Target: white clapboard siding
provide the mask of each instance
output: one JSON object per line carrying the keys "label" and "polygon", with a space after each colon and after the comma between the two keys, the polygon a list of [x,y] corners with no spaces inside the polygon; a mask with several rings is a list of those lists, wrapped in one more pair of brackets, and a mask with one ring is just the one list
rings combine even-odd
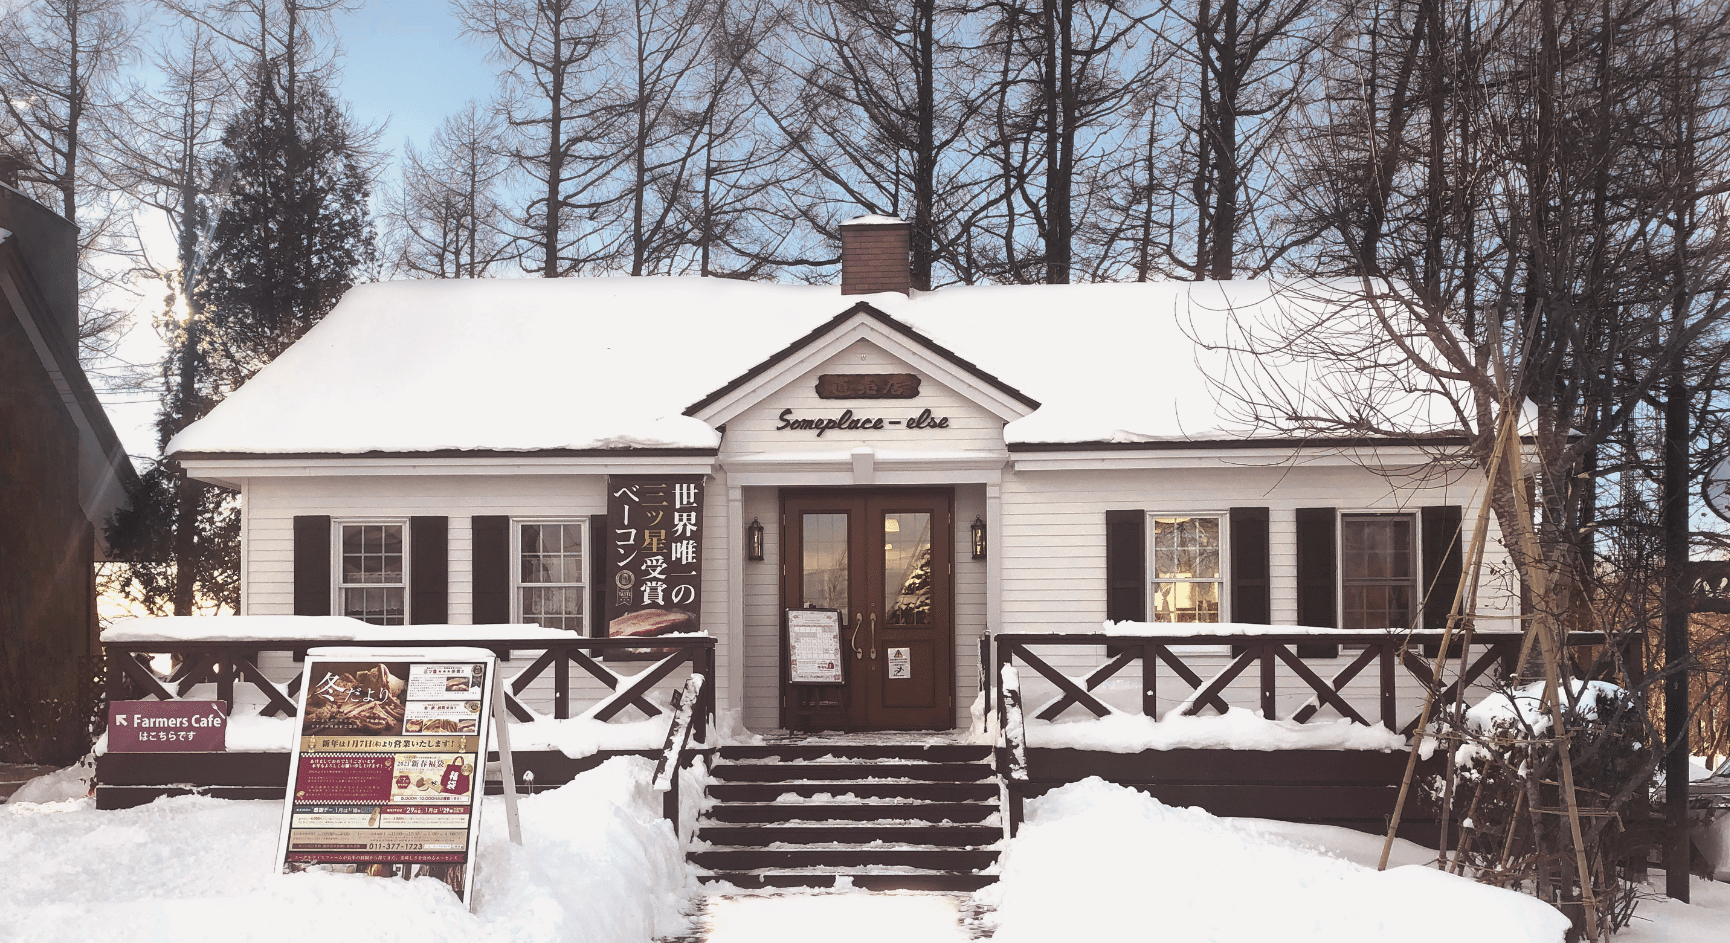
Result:
{"label": "white clapboard siding", "polygon": [[[585,519],[606,512],[605,475],[524,475],[484,476],[340,476],[252,478],[246,483],[245,524],[249,551],[245,563],[245,615],[285,615],[293,613],[293,518],[298,515],[329,515],[334,521],[406,519],[413,516],[434,515],[448,517],[448,619],[453,626],[472,622],[472,516],[505,515],[519,519]],[[705,629],[720,636],[727,620],[727,567],[735,542],[727,538],[725,491],[711,488],[705,493],[702,621]],[[575,666],[571,668],[572,714],[605,696],[609,689]],[[527,704],[551,712],[553,676],[549,667],[522,696]],[[730,703],[726,680],[730,654],[724,645],[717,650],[717,695],[721,704]],[[626,662],[611,665],[615,671],[631,675],[649,663]],[[291,676],[292,666],[270,662],[269,673]],[[505,666],[506,678],[528,665],[525,659]],[[674,686],[685,673],[682,669],[660,688]]]}
{"label": "white clapboard siding", "polygon": [[[1416,511],[1425,505],[1463,505],[1463,540],[1469,543],[1481,496],[1465,481],[1419,490],[1400,479],[1358,466],[1289,466],[1273,463],[1291,456],[1270,454],[1268,463],[1257,467],[1223,461],[1211,467],[1096,471],[1028,471],[1005,476],[1002,501],[1003,624],[1010,631],[1099,631],[1105,617],[1105,513],[1116,508],[1175,514],[1225,513],[1232,505],[1269,507],[1271,613],[1274,624],[1297,623],[1296,508],[1320,506],[1352,511]],[[1517,594],[1506,579],[1507,560],[1492,522],[1485,574],[1478,601],[1482,627],[1504,629],[1516,626]],[[1104,649],[1051,650],[1047,660],[1066,674],[1079,678],[1104,661]],[[1280,714],[1289,714],[1308,699],[1294,673],[1281,664],[1278,681]],[[1259,707],[1259,673],[1251,668],[1231,684],[1226,700],[1244,706]],[[1130,665],[1108,701],[1127,710],[1139,710],[1139,668]],[[1360,712],[1375,709],[1379,674],[1368,669],[1347,687]],[[1025,702],[1031,710],[1055,693],[1049,683],[1024,670]],[[1161,709],[1166,711],[1183,699],[1182,683],[1161,665]],[[1422,689],[1401,671],[1399,688],[1402,717],[1413,709]],[[1350,651],[1336,660],[1311,660],[1312,670],[1326,678],[1349,662]],[[1224,654],[1195,666],[1205,679],[1230,661]],[[1329,707],[1317,716],[1324,719],[1338,715]]]}

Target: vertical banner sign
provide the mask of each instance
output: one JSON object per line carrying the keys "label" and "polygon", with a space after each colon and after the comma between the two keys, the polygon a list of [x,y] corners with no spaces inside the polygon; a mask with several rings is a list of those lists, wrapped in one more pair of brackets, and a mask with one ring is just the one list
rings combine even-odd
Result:
{"label": "vertical banner sign", "polygon": [[610,637],[640,637],[699,631],[703,481],[701,476],[610,476],[608,485],[607,614]]}
{"label": "vertical banner sign", "polygon": [[418,651],[346,649],[309,653],[306,660],[297,739],[291,765],[277,860],[284,873],[319,870],[403,878],[429,877],[447,883],[466,903],[470,901],[492,701],[488,686],[496,682],[496,658],[487,650],[463,648]]}

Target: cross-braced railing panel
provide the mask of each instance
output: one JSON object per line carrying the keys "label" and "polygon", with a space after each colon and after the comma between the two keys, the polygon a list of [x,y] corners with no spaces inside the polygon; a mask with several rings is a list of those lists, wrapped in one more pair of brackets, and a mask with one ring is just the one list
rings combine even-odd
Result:
{"label": "cross-braced railing panel", "polygon": [[[1308,723],[1326,707],[1354,723],[1410,734],[1417,724],[1418,705],[1408,696],[1402,712],[1402,691],[1437,690],[1439,703],[1451,703],[1462,691],[1513,676],[1524,637],[1515,631],[1455,634],[1446,659],[1433,655],[1443,642],[1442,632],[1272,631],[1248,633],[1175,633],[1160,635],[999,633],[993,637],[996,672],[981,675],[1001,679],[1003,667],[1020,664],[1052,685],[1056,695],[1026,713],[1047,722],[1078,706],[1100,718],[1114,711],[1098,692],[1133,666],[1139,669],[1140,713],[1158,718],[1163,686],[1182,684],[1174,710],[1182,716],[1225,711],[1250,688],[1255,703],[1236,705],[1256,710],[1263,718]],[[1298,650],[1316,645],[1345,647],[1344,657],[1319,661],[1301,657]],[[1602,645],[1601,633],[1573,633],[1568,645]],[[1278,705],[1295,691],[1309,696],[1293,710],[1281,711]],[[1085,675],[1073,676],[1077,662],[1104,648]],[[1373,694],[1367,696],[1359,676],[1375,668]]]}
{"label": "cross-braced railing panel", "polygon": [[[538,716],[522,698],[552,668],[552,717],[562,719],[573,716],[574,699],[582,695],[568,668],[575,665],[609,692],[578,713],[606,722],[633,707],[652,718],[665,712],[649,695],[659,687],[677,687],[685,682],[668,680],[676,670],[689,665],[690,673],[715,678],[716,640],[708,636],[674,636],[653,639],[652,662],[631,661],[644,666],[632,675],[615,671],[602,661],[609,652],[641,657],[648,643],[641,639],[572,637],[569,642],[535,638],[488,638],[479,641],[452,636],[411,639],[372,640],[244,639],[155,640],[104,643],[109,665],[108,688],[112,700],[134,694],[169,701],[189,696],[197,685],[215,684],[216,696],[234,712],[237,685],[250,685],[265,697],[258,713],[267,716],[294,715],[303,678],[299,672],[285,682],[273,681],[260,666],[269,654],[298,663],[310,647],[363,645],[372,648],[408,650],[450,646],[485,648],[497,653],[505,679],[505,704],[512,719],[527,722]],[[701,743],[715,711],[714,685],[701,685],[691,724],[691,735]],[[147,666],[150,657],[160,654],[178,655],[178,665],[165,681]],[[512,674],[508,668],[526,658],[529,663]]]}

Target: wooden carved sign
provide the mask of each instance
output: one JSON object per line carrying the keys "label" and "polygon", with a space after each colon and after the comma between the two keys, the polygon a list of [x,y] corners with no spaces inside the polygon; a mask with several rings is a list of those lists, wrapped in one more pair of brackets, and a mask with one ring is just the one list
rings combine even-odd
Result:
{"label": "wooden carved sign", "polygon": [[608,490],[608,604],[606,613],[610,636],[648,636],[699,631],[701,563],[702,480],[700,476],[610,476]]}
{"label": "wooden carved sign", "polygon": [[915,374],[826,374],[819,376],[816,386],[818,397],[825,399],[909,399],[918,397],[921,379]]}

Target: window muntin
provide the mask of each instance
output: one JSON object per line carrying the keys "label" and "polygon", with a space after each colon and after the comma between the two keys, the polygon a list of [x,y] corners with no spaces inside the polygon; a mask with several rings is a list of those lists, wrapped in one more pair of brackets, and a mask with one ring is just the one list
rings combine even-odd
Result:
{"label": "window muntin", "polygon": [[581,633],[585,631],[587,590],[584,569],[586,521],[519,521],[514,523],[517,546],[516,589],[517,618],[522,622]]}
{"label": "window muntin", "polygon": [[1415,522],[1411,515],[1397,514],[1341,515],[1340,526],[1342,629],[1411,628],[1416,597]]}
{"label": "window muntin", "polygon": [[341,523],[339,530],[338,607],[340,614],[378,625],[406,625],[406,578],[405,527],[402,523],[371,522]]}
{"label": "window muntin", "polygon": [[1152,583],[1153,601],[1150,611],[1151,621],[1175,623],[1216,623],[1221,621],[1223,592],[1221,518],[1217,516],[1153,516],[1152,521]]}

